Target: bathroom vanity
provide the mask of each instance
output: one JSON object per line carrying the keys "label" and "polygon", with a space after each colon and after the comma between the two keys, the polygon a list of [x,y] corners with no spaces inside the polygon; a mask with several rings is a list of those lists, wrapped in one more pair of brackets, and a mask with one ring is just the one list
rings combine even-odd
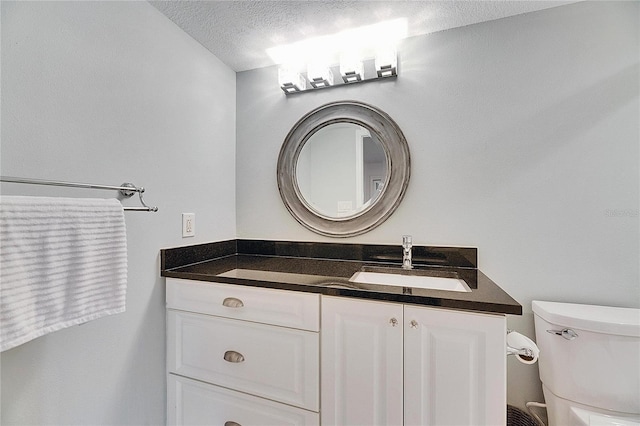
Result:
{"label": "bathroom vanity", "polygon": [[474,248],[414,247],[414,264],[419,273],[437,277],[457,277],[470,291],[451,291],[349,281],[355,275],[372,267],[399,273],[403,251],[398,246],[241,240],[223,242],[162,250],[162,276],[167,277],[167,410],[168,424],[277,425],[349,425],[353,424],[434,425],[446,424],[497,425],[506,422],[506,314],[522,314],[521,306],[477,269],[477,254]]}

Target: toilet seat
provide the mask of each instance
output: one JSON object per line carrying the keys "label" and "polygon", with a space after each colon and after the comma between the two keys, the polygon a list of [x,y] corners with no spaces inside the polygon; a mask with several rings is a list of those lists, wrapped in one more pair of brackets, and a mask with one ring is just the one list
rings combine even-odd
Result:
{"label": "toilet seat", "polygon": [[590,426],[640,426],[640,419],[636,417],[624,417],[612,416],[594,412],[575,407],[571,407],[570,411],[571,425]]}

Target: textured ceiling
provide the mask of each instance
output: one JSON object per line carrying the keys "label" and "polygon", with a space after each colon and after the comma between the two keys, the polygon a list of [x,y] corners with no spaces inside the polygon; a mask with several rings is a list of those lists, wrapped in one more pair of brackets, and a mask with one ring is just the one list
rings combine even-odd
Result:
{"label": "textured ceiling", "polygon": [[339,1],[335,0],[297,1],[248,0],[242,1],[196,1],[175,0],[171,1],[150,1],[151,4],[236,72],[273,65],[273,62],[265,52],[267,48],[308,38],[336,33],[343,30],[397,18],[408,18],[408,36],[425,34],[558,6],[574,1],[510,1],[506,0],[494,1],[414,1]]}

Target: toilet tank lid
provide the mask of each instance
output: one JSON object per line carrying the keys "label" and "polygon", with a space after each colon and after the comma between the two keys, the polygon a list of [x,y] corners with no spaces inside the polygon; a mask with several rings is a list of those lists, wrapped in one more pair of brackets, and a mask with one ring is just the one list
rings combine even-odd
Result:
{"label": "toilet tank lid", "polygon": [[532,301],[532,308],[534,313],[548,322],[559,326],[575,328],[594,332],[618,335],[640,337],[640,309],[603,306],[567,303],[542,301]]}

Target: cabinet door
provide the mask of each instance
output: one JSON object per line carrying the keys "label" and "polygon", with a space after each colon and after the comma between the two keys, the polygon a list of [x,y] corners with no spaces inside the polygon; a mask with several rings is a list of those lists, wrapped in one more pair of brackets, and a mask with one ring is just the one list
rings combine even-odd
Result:
{"label": "cabinet door", "polygon": [[321,404],[322,410],[321,421],[322,425],[401,425],[403,421],[402,351],[403,336],[402,325],[402,305],[358,300],[345,298],[321,297],[321,336]]}
{"label": "cabinet door", "polygon": [[319,424],[318,414],[305,410],[212,385],[169,374],[167,381],[167,425],[203,425],[236,426],[315,426]]}
{"label": "cabinet door", "polygon": [[405,306],[404,316],[405,342],[405,424],[426,426],[433,425],[441,426],[450,425],[463,426],[502,425],[506,424],[506,320],[504,316],[419,307]]}

